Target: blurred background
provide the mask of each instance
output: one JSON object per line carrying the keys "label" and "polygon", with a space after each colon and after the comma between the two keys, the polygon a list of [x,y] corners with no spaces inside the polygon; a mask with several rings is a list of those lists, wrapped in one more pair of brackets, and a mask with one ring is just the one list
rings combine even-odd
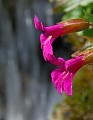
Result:
{"label": "blurred background", "polygon": [[[87,66],[82,69],[77,74],[74,81],[73,93],[73,97],[70,97],[63,94],[62,96],[59,95],[53,85],[50,76],[51,72],[55,67],[44,61],[41,50],[40,45],[39,37],[41,32],[35,29],[33,21],[34,15],[37,15],[39,19],[43,22],[44,25],[49,26],[66,19],[75,18],[85,17],[83,10],[88,11],[87,15],[90,21],[93,22],[92,16],[93,12],[92,10],[93,6],[93,2],[91,0],[87,1],[80,2],[80,0],[74,1],[76,0],[0,0],[0,120],[93,120],[93,114],[93,85],[92,80],[93,76],[91,71],[93,70],[92,65]],[[89,43],[84,39],[77,35],[88,35],[92,37],[93,28],[87,30],[77,34],[70,34],[62,38],[60,36],[53,44],[53,48],[56,56],[60,56],[66,59],[70,58],[71,54],[75,51],[79,49],[83,46]]]}

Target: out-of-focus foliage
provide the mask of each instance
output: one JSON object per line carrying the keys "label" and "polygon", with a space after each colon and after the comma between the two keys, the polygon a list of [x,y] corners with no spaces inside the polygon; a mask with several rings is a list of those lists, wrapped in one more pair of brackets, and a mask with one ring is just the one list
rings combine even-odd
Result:
{"label": "out-of-focus foliage", "polygon": [[75,1],[77,0],[68,0],[65,2],[66,6],[65,4],[66,8],[65,6],[65,11],[69,12],[69,11],[73,10],[77,7],[79,6],[86,7],[87,5],[92,3],[93,1],[91,0],[82,0],[84,1],[79,0]]}
{"label": "out-of-focus foliage", "polygon": [[[77,73],[73,81],[73,94],[71,97],[65,96],[65,99],[60,103],[55,106],[53,114],[51,120],[93,120],[93,83],[93,64],[83,67],[83,68]],[[87,29],[84,30],[80,32],[68,34],[68,35],[65,39],[65,41],[71,43],[73,51],[78,51],[76,50],[82,51],[86,49],[88,49],[93,48],[93,11],[93,0],[69,0],[63,1],[65,0],[58,0],[60,1],[55,1],[56,4],[53,10],[54,10],[54,14],[62,13],[62,21],[64,20],[78,18],[83,18],[88,20],[91,24],[91,26]]]}
{"label": "out-of-focus foliage", "polygon": [[[64,9],[65,12],[68,12],[77,8],[78,6],[81,6],[81,7],[87,7],[90,4],[93,3],[93,1],[92,0],[83,0],[82,2],[81,0],[56,0],[56,1],[55,0],[52,0],[52,2],[55,1],[56,4],[57,6],[55,8],[57,8],[61,6],[61,8],[63,8],[62,10],[60,9],[60,12],[64,12],[62,11]],[[55,10],[56,10],[56,9]],[[57,11],[56,11],[57,12]]]}
{"label": "out-of-focus foliage", "polygon": [[[62,13],[63,14],[62,19],[63,20],[71,19],[78,18],[82,18],[86,19],[90,22],[93,23],[93,1],[91,0],[82,0],[84,1],[79,0],[75,1],[77,0],[67,0],[64,2],[62,2],[59,0],[60,4],[57,4],[54,8],[54,13]],[[93,37],[93,33],[92,35],[93,31],[93,29],[91,28],[88,29],[82,32],[77,33],[80,35],[81,35]]]}

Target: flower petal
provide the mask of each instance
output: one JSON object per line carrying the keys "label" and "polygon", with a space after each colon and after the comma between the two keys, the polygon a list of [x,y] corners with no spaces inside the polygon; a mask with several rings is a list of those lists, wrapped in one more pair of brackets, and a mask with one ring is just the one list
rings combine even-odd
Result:
{"label": "flower petal", "polygon": [[53,55],[53,51],[51,43],[51,37],[48,37],[44,35],[46,34],[41,34],[40,39],[41,44],[41,48],[43,52],[43,56],[46,61],[49,60],[49,54],[52,55]]}
{"label": "flower petal", "polygon": [[34,23],[37,30],[44,30],[44,25],[43,27],[42,21],[41,23],[37,17],[36,15],[34,18]]}
{"label": "flower petal", "polygon": [[59,69],[55,69],[54,72],[53,70],[51,74],[52,80],[53,83],[60,95],[61,93],[62,95],[62,91],[63,91],[68,95],[72,95],[72,80],[74,75],[71,73],[68,72],[70,71],[66,72],[64,68],[57,68]]}
{"label": "flower petal", "polygon": [[57,58],[53,55],[49,54],[48,57],[49,55],[49,62],[54,65],[60,66],[64,66],[65,62],[66,61],[62,58],[60,57]]}
{"label": "flower petal", "polygon": [[64,79],[63,84],[63,88],[64,92],[68,95],[72,95],[72,80],[74,75],[68,72],[65,76]]}
{"label": "flower petal", "polygon": [[74,75],[77,71],[78,70],[84,65],[84,61],[83,58],[85,56],[81,55],[83,56],[78,56],[74,58],[72,58],[66,61],[65,64],[66,70],[67,70],[73,73]]}
{"label": "flower petal", "polygon": [[57,90],[59,94],[62,94],[63,89],[62,85],[63,87],[62,82],[63,84],[62,76],[62,72],[65,70],[61,68],[59,68],[54,70],[53,70],[51,74],[52,80],[53,83]]}

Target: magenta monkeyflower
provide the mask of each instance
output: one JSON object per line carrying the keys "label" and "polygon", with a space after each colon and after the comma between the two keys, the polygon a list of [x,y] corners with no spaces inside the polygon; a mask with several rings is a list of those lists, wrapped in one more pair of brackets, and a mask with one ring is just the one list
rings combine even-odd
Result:
{"label": "magenta monkeyflower", "polygon": [[42,21],[41,23],[35,15],[34,20],[35,26],[37,30],[42,30],[43,32],[40,36],[41,48],[43,51],[43,55],[45,60],[47,61],[48,60],[49,62],[49,54],[52,55],[53,55],[53,50],[51,45],[52,43],[57,37],[62,36],[63,36],[68,33],[79,31],[84,29],[88,27],[89,27],[90,24],[85,20],[81,19],[74,19],[66,21],[65,21],[58,23],[57,24],[52,26],[46,27],[42,24]]}
{"label": "magenta monkeyflower", "polygon": [[63,90],[67,95],[72,95],[72,80],[76,72],[83,66],[90,63],[93,63],[93,49],[87,49],[83,51],[77,53],[77,57],[76,55],[75,57],[68,60],[63,60],[65,59],[58,57],[60,58],[57,58],[53,55],[49,55],[50,63],[54,65],[60,66],[60,68],[58,68],[52,71],[51,75],[52,79],[52,81],[54,85],[59,93],[60,94],[62,94]]}
{"label": "magenta monkeyflower", "polygon": [[50,63],[60,66],[60,68],[58,68],[52,71],[51,75],[52,79],[52,81],[54,85],[59,93],[60,94],[62,94],[63,90],[67,95],[72,95],[72,80],[75,74],[85,63],[83,58],[84,58],[83,54],[82,56],[78,56],[74,58],[72,58],[68,60],[64,61],[66,60],[60,58],[56,58],[56,57],[51,55],[50,58],[51,56],[51,61],[54,61]]}

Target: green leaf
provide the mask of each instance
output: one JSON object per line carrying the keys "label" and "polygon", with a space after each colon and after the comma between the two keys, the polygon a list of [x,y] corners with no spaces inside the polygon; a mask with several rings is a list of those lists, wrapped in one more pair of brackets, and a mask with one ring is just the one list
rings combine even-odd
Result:
{"label": "green leaf", "polygon": [[83,36],[86,36],[93,37],[93,28],[89,29],[87,29],[83,31]]}
{"label": "green leaf", "polygon": [[65,2],[66,6],[65,11],[70,12],[68,11],[73,10],[77,7],[80,6],[85,7],[91,3],[93,3],[93,0],[76,0],[78,1],[74,0],[67,0],[66,4]]}
{"label": "green leaf", "polygon": [[93,23],[93,3],[91,4],[89,4],[86,9],[86,11],[84,11],[86,18],[89,22]]}
{"label": "green leaf", "polygon": [[84,12],[82,7],[78,6],[80,7],[78,7],[75,9],[65,14],[62,18],[62,20],[64,20],[76,18],[82,18],[83,15],[84,17]]}

